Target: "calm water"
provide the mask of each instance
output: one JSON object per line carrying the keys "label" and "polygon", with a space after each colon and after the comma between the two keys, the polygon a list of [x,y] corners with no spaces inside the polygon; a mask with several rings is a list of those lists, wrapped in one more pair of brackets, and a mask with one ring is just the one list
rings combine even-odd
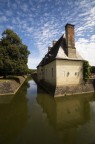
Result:
{"label": "calm water", "polygon": [[13,97],[14,96],[4,96],[0,97],[0,144],[95,144],[95,94],[89,94],[78,96],[70,96],[61,98],[57,98],[55,99],[46,94],[42,89],[38,88],[34,81],[32,80],[27,80],[27,81],[22,87],[18,93]]}

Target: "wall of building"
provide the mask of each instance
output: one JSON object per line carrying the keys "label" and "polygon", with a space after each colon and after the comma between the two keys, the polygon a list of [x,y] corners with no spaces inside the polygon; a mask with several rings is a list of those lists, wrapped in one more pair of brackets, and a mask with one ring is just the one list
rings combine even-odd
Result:
{"label": "wall of building", "polygon": [[38,83],[41,79],[42,81],[43,75],[43,69],[40,65],[37,69],[37,77]]}
{"label": "wall of building", "polygon": [[74,84],[78,84],[82,83],[83,77],[83,63],[82,61],[78,61],[64,60],[56,60],[56,82],[57,86],[69,85],[72,84],[70,85]]}
{"label": "wall of building", "polygon": [[52,61],[52,62],[48,64],[43,67],[44,71],[44,80],[52,85],[56,85],[56,61]]}
{"label": "wall of building", "polygon": [[52,61],[52,62],[42,67],[39,67],[37,70],[38,81],[43,80],[46,82],[51,84],[52,85],[56,85],[56,61]]}

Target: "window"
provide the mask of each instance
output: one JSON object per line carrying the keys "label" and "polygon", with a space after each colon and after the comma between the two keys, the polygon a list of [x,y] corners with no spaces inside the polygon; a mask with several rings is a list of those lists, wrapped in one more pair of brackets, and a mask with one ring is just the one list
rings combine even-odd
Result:
{"label": "window", "polygon": [[75,77],[77,74],[77,72],[75,72]]}
{"label": "window", "polygon": [[67,73],[67,77],[68,77],[70,73],[68,71]]}
{"label": "window", "polygon": [[75,76],[79,76],[79,72],[75,72]]}

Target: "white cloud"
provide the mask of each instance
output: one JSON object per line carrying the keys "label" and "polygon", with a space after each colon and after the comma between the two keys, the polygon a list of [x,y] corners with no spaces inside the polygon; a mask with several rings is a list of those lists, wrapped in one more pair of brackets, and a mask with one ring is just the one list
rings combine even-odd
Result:
{"label": "white cloud", "polygon": [[12,14],[13,14],[11,10],[7,10],[6,12],[6,16],[12,16]]}
{"label": "white cloud", "polygon": [[90,39],[91,42],[95,43],[95,35],[92,35]]}
{"label": "white cloud", "polygon": [[7,17],[5,16],[1,16],[0,18],[0,22],[4,22],[8,21]]}
{"label": "white cloud", "polygon": [[14,27],[10,25],[8,25],[7,28],[10,29],[14,29]]}
{"label": "white cloud", "polygon": [[[60,21],[59,23],[59,19],[56,18],[56,15],[54,15],[50,16],[49,13],[46,12],[42,18],[39,20],[41,20],[41,24],[37,29],[33,31],[33,35],[35,40],[36,46],[37,47],[40,54],[40,57],[42,57],[47,53],[48,45],[50,45],[51,42],[52,44],[52,40],[61,38],[60,37],[62,33],[63,34],[64,27],[63,27],[68,21],[75,24],[76,22],[75,28],[76,26],[76,31],[75,33],[77,37],[78,41],[77,39],[76,45],[77,49],[82,56],[89,61],[91,65],[95,65],[94,55],[95,53],[95,39],[94,41],[95,36],[94,35],[90,38],[89,39],[83,38],[84,36],[89,34],[89,38],[91,35],[90,36],[89,32],[93,31],[93,26],[95,25],[95,21],[94,11],[95,9],[92,7],[89,8],[89,4],[84,0],[85,1],[78,1],[78,3],[74,3],[77,5],[78,4],[80,12],[82,10],[83,12],[79,14],[78,15],[77,7],[72,7],[72,13],[69,11],[65,9],[63,14],[63,12],[62,9],[58,7],[58,11],[60,11]],[[61,3],[59,2],[56,4],[58,5]],[[64,25],[63,26],[63,22],[65,21]],[[81,37],[79,40],[78,36]],[[68,2],[70,2],[69,0]],[[77,18],[76,16],[77,14]],[[80,23],[79,21],[80,19]]]}
{"label": "white cloud", "polygon": [[[93,34],[95,30],[95,1],[93,0],[87,0],[89,1],[83,0],[69,0],[65,1],[59,0],[54,0],[53,4],[51,0],[35,0],[35,5],[33,4],[33,0],[29,0],[26,4],[24,0],[22,4],[22,2],[18,0],[14,0],[16,1],[14,3],[10,3],[10,6],[12,6],[12,9],[4,11],[6,12],[1,11],[0,15],[0,21],[2,22],[6,22],[8,21],[6,24],[16,29],[19,31],[19,35],[22,31],[23,33],[23,38],[25,35],[26,42],[28,39],[28,43],[31,37],[34,39],[29,43],[33,42],[39,54],[39,58],[33,56],[33,59],[29,57],[29,62],[28,64],[30,65],[32,59],[36,66],[36,63],[39,63],[41,57],[43,57],[47,51],[48,47],[52,42],[53,40],[57,39],[61,38],[60,37],[64,32],[64,27],[66,23],[70,23],[75,24],[75,33],[77,41],[76,46],[77,48],[82,54],[85,58],[90,59],[88,53],[90,53],[90,56],[94,55],[95,51],[94,52],[95,38],[95,34]],[[8,18],[14,15],[12,14],[11,11],[13,10],[17,11],[16,12],[13,19],[13,16],[9,23]],[[92,32],[92,37],[91,35]]]}
{"label": "white cloud", "polygon": [[28,33],[32,34],[33,30],[33,28],[31,27],[27,27],[26,30]]}
{"label": "white cloud", "polygon": [[41,61],[42,57],[38,57],[40,56],[36,57],[32,55],[30,55],[28,59],[28,67],[34,69],[36,68],[40,61]]}
{"label": "white cloud", "polygon": [[23,4],[22,3],[21,8],[23,11],[23,12],[27,12],[29,9],[28,10],[28,5],[27,4]]}
{"label": "white cloud", "polygon": [[78,39],[78,41],[76,43],[76,47],[79,52],[84,59],[87,60],[88,60],[91,65],[95,65],[95,40],[93,42],[93,37],[95,39],[95,35],[93,35],[88,43],[88,40],[84,39]]}

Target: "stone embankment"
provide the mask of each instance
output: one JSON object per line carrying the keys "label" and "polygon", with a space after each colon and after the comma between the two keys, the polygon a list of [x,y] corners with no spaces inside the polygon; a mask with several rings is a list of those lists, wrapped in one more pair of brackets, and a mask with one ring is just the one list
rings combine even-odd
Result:
{"label": "stone embankment", "polygon": [[27,77],[28,76],[18,76],[16,77],[4,79],[0,79],[0,95],[6,95],[15,94],[19,89],[25,81]]}
{"label": "stone embankment", "polygon": [[95,92],[95,86],[92,84],[79,84],[81,85],[76,85],[66,86],[60,87],[56,87],[54,95],[55,95],[55,97],[69,95],[73,95],[82,94]]}
{"label": "stone embankment", "polygon": [[58,87],[54,86],[53,86],[48,83],[44,81],[42,81],[38,82],[37,79],[37,74],[36,74],[32,75],[32,76],[36,83],[40,86],[48,93],[52,96],[57,97],[63,96],[70,95],[82,94],[95,92],[95,79],[89,79],[86,83],[84,82],[81,84],[76,85],[72,85],[64,86],[66,85],[62,86],[56,86]]}

